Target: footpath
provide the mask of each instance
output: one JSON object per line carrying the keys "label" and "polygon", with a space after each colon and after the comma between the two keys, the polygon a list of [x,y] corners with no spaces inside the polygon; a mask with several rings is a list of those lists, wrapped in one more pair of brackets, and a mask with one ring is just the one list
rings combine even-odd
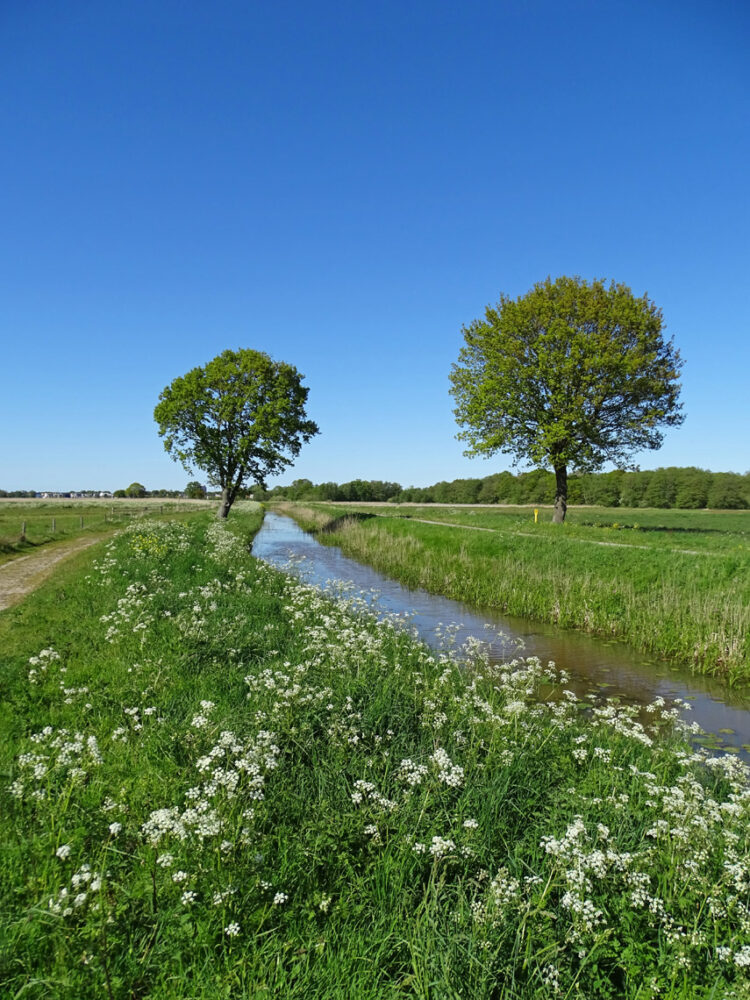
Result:
{"label": "footpath", "polygon": [[17,603],[34,590],[51,575],[57,565],[64,560],[101,540],[105,535],[81,537],[13,559],[0,565],[0,611]]}

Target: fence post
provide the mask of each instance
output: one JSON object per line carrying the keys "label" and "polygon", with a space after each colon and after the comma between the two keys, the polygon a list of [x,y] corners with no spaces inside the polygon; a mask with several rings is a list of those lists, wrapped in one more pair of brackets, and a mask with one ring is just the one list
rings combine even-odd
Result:
{"label": "fence post", "polygon": [[83,516],[80,516],[80,528],[82,529],[84,526],[84,521]]}
{"label": "fence post", "polygon": [[56,533],[56,518],[53,517],[52,522],[52,534]]}
{"label": "fence post", "polygon": [[26,521],[23,521],[22,524],[21,534],[20,541],[23,541],[22,542],[26,540]]}

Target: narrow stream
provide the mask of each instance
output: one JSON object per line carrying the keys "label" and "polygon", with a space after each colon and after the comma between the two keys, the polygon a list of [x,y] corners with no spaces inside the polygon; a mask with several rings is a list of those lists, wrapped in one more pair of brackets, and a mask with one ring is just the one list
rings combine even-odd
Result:
{"label": "narrow stream", "polygon": [[408,615],[423,641],[437,648],[447,627],[453,627],[459,647],[472,636],[490,644],[490,659],[497,662],[520,656],[537,656],[544,662],[552,660],[571,675],[569,687],[581,697],[594,693],[644,705],[659,697],[671,704],[676,698],[689,702],[693,709],[684,715],[711,735],[710,745],[750,758],[750,701],[747,692],[735,692],[706,677],[692,675],[688,670],[648,658],[627,645],[501,614],[497,610],[477,608],[420,590],[409,589],[369,567],[344,556],[337,547],[322,545],[287,516],[267,512],[262,527],[254,539],[252,554],[276,566],[285,567],[291,562],[300,562],[299,571],[305,580],[320,587],[331,581],[352,583],[358,591],[371,592],[384,613]]}

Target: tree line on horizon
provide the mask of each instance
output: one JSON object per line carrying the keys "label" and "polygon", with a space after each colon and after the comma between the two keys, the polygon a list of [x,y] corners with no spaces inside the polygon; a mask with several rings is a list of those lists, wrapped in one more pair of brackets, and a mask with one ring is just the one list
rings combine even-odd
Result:
{"label": "tree line on horizon", "polygon": [[[342,483],[328,481],[317,484],[306,478],[268,489],[255,485],[243,491],[243,495],[259,501],[272,500],[359,502],[481,504],[551,504],[554,499],[556,483],[554,473],[543,468],[514,474],[506,470],[483,478],[460,478],[423,487],[403,487],[398,482],[357,479]],[[569,485],[570,503],[612,507],[642,507],[688,509],[750,509],[750,473],[714,472],[693,467],[668,467],[638,471],[615,470],[604,473],[571,474]],[[138,482],[114,492],[113,497],[144,498],[202,498],[219,495],[194,480],[182,490],[155,489],[149,491]],[[32,490],[0,490],[0,498],[34,498],[39,493]]]}
{"label": "tree line on horizon", "polygon": [[[506,470],[483,478],[465,478],[438,482],[430,486],[404,488],[396,482],[357,479],[346,483],[324,482],[316,485],[310,479],[298,479],[286,486],[276,486],[267,491],[257,486],[250,491],[256,500],[271,500],[418,503],[483,504],[551,504],[555,499],[556,479],[554,473],[543,468],[515,474]],[[638,471],[615,470],[603,473],[572,474],[569,478],[569,503],[613,507],[680,509],[750,509],[750,471],[744,474],[707,471],[694,467],[668,467]]]}
{"label": "tree line on horizon", "polygon": [[[163,498],[177,499],[182,498],[200,499],[215,495],[209,493],[204,486],[196,481],[192,481],[183,489],[168,489],[164,488],[149,490],[139,482],[132,483],[126,488],[117,489],[111,493],[111,497],[134,499]],[[0,499],[32,499],[41,497],[41,491],[33,490],[14,490],[8,491],[0,488]],[[101,490],[87,489],[67,491],[52,494],[61,498],[81,497],[86,498],[100,498]]]}

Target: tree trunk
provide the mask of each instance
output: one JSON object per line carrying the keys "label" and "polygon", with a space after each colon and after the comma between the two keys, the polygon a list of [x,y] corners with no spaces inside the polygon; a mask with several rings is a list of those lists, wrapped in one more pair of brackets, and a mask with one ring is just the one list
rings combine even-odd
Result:
{"label": "tree trunk", "polygon": [[554,466],[556,481],[556,489],[553,518],[553,523],[563,523],[565,519],[567,508],[567,469],[566,465]]}
{"label": "tree trunk", "polygon": [[221,502],[217,512],[217,519],[226,519],[232,504],[234,498],[230,498],[230,491],[225,487],[222,492]]}

